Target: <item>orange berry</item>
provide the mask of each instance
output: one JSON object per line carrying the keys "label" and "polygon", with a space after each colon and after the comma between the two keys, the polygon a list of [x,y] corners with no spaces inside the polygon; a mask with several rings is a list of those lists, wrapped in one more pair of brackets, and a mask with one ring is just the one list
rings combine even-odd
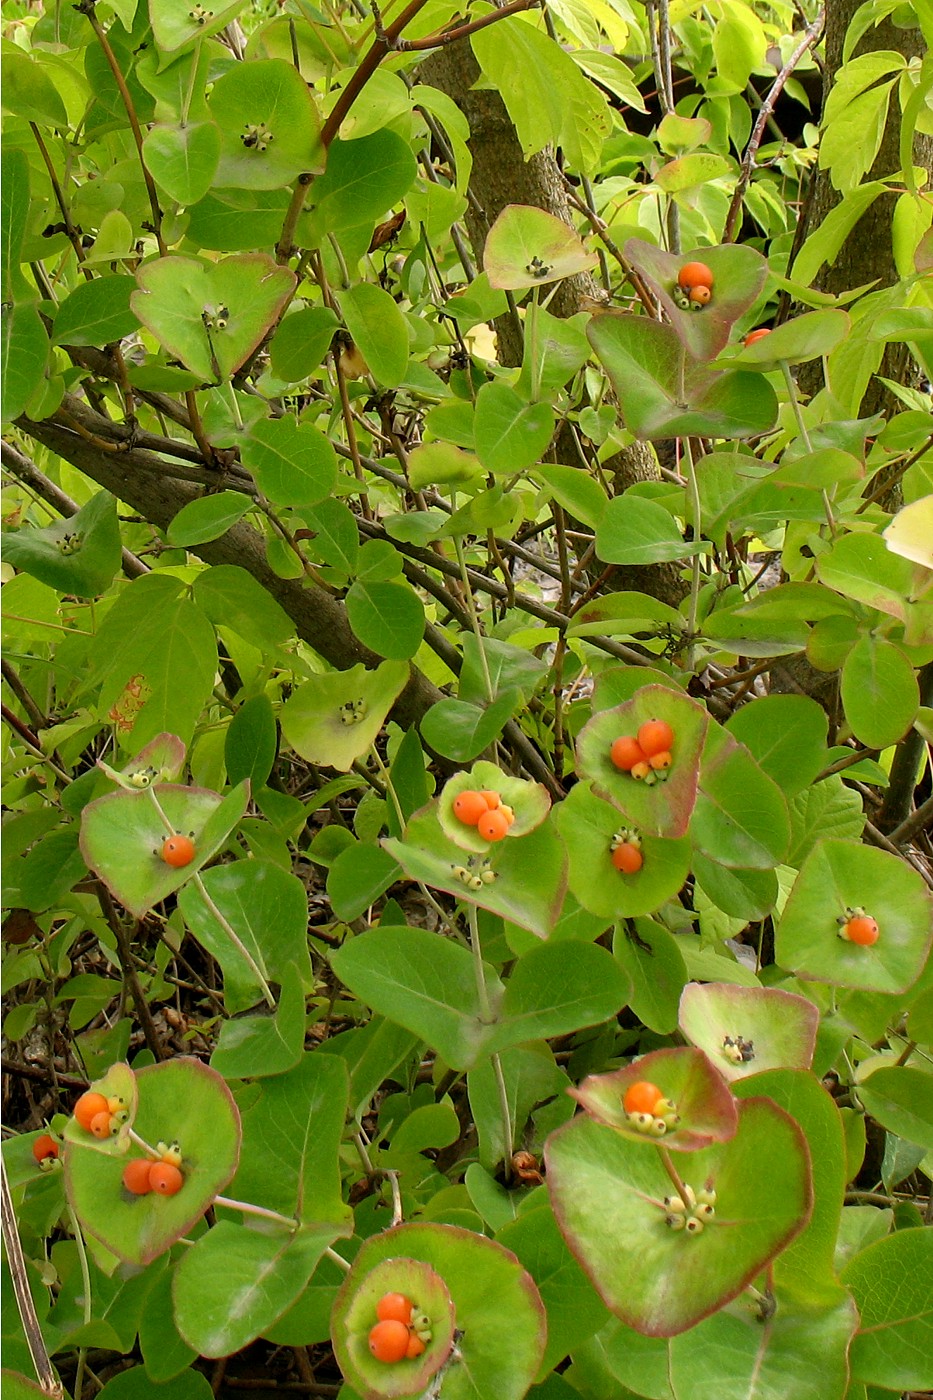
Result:
{"label": "orange berry", "polygon": [[49,1134],[43,1134],[34,1140],[32,1147],[32,1154],[36,1162],[41,1164],[47,1160],[59,1158],[59,1145]]}
{"label": "orange berry", "polygon": [[700,286],[711,289],[714,281],[713,273],[707,265],[698,261],[683,265],[678,274],[678,286],[687,293]]}
{"label": "orange berry", "polygon": [[504,813],[498,809],[486,811],[477,824],[477,831],[486,841],[495,842],[504,838],[509,830],[510,823]]}
{"label": "orange berry", "polygon": [[91,1121],[90,1128],[91,1133],[98,1139],[106,1139],[111,1136],[112,1128],[112,1116],[108,1109],[96,1114]]}
{"label": "orange berry", "polygon": [[93,1091],[88,1091],[79,1098],[73,1110],[74,1116],[81,1127],[88,1131],[91,1131],[91,1123],[95,1116],[104,1112],[109,1112],[109,1100],[101,1094]]}
{"label": "orange berry", "polygon": [[395,1363],[406,1357],[410,1339],[409,1329],[406,1325],[394,1319],[386,1319],[376,1323],[370,1332],[368,1342],[370,1351],[376,1360],[388,1364]]}
{"label": "orange berry", "polygon": [[663,1098],[662,1091],[654,1084],[648,1081],[636,1081],[628,1086],[623,1097],[623,1107],[626,1113],[632,1114],[641,1113],[652,1114],[656,1106]]}
{"label": "orange berry", "polygon": [[177,1166],[167,1162],[158,1162],[151,1165],[149,1179],[152,1190],[161,1195],[168,1196],[174,1195],[181,1189],[184,1180],[181,1172]]}
{"label": "orange berry", "polygon": [[712,297],[711,289],[707,286],[701,284],[691,288],[689,294],[690,301],[697,305],[706,305],[711,301]]}
{"label": "orange berry", "polygon": [[631,770],[631,776],[637,780],[643,780],[648,777],[652,771],[648,762],[644,760],[635,764]]}
{"label": "orange berry", "polygon": [[750,346],[771,333],[769,328],[759,328],[749,333],[743,340],[743,345],[746,347]]}
{"label": "orange berry", "polygon": [[610,760],[617,769],[624,772],[631,772],[635,765],[645,761],[646,755],[637,739],[630,736],[621,736],[613,742],[610,752]]}
{"label": "orange berry", "polygon": [[123,1172],[122,1179],[124,1187],[134,1195],[141,1196],[147,1194],[152,1190],[151,1171],[154,1164],[149,1159],[137,1158],[128,1162]]}
{"label": "orange berry", "polygon": [[671,765],[672,759],[669,751],[665,751],[653,755],[649,760],[650,767],[656,771],[662,771],[668,769]]}
{"label": "orange berry", "polygon": [[844,937],[856,944],[862,946],[871,946],[876,942],[879,936],[879,928],[875,919],[867,915],[861,914],[850,918],[843,928]]}
{"label": "orange berry", "polygon": [[195,856],[195,845],[189,836],[181,834],[176,834],[165,839],[161,851],[161,858],[167,864],[175,868],[181,868],[192,862]]}
{"label": "orange berry", "polygon": [[425,1343],[416,1333],[411,1333],[409,1337],[405,1355],[407,1359],[414,1359],[422,1355],[426,1348]]}
{"label": "orange berry", "polygon": [[505,816],[510,828],[515,820],[514,810],[509,806],[505,804],[503,804],[497,809]]}
{"label": "orange berry", "polygon": [[453,804],[453,813],[464,825],[475,826],[488,809],[483,793],[473,790],[466,790],[455,797]]}
{"label": "orange berry", "polygon": [[643,866],[643,855],[637,846],[629,842],[623,842],[614,848],[611,853],[611,861],[616,870],[626,874],[636,874]]}
{"label": "orange berry", "polygon": [[376,1308],[377,1319],[381,1321],[392,1320],[398,1321],[407,1326],[410,1324],[413,1310],[413,1305],[410,1299],[400,1293],[393,1292],[383,1296]]}
{"label": "orange berry", "polygon": [[493,790],[481,790],[480,795],[484,800],[488,810],[497,809],[501,804],[501,797],[499,793]]}
{"label": "orange berry", "polygon": [[638,731],[637,741],[643,752],[645,758],[649,760],[655,755],[666,751],[670,751],[674,742],[674,731],[668,723],[662,720],[652,719],[641,725]]}

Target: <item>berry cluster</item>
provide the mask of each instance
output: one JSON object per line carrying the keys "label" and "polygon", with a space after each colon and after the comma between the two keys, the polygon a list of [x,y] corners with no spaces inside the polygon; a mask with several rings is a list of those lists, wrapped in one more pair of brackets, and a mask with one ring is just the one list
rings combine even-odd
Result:
{"label": "berry cluster", "polygon": [[677,285],[674,291],[674,299],[682,309],[700,310],[712,300],[713,273],[707,265],[701,262],[696,261],[683,264],[678,273]]}
{"label": "berry cluster", "polygon": [[675,736],[671,726],[663,720],[653,719],[641,724],[636,737],[620,735],[611,746],[610,757],[612,763],[616,768],[649,785],[664,779],[672,761],[671,752]]}
{"label": "berry cluster", "polygon": [[152,1192],[165,1196],[175,1195],[182,1187],[184,1180],[181,1170],[182,1157],[177,1144],[169,1146],[159,1142],[157,1150],[160,1154],[159,1159],[139,1158],[129,1161],[124,1169],[122,1179],[124,1187],[135,1196],[142,1196]]}
{"label": "berry cluster", "polygon": [[107,1097],[95,1091],[88,1091],[79,1098],[74,1109],[74,1116],[79,1125],[99,1139],[104,1140],[112,1136],[122,1124],[128,1120],[129,1113],[125,1100],[120,1097]]}
{"label": "berry cluster", "polygon": [[846,940],[861,946],[872,946],[879,938],[879,926],[874,918],[866,914],[864,909],[860,907],[855,909],[847,908],[844,914],[840,916],[837,921],[839,925],[839,936]]}
{"label": "berry cluster", "polygon": [[195,857],[196,851],[195,846],[190,836],[182,834],[176,834],[166,838],[161,848],[161,859],[170,866],[176,868],[181,868],[191,863]]}
{"label": "berry cluster", "polygon": [[453,813],[465,825],[475,827],[482,838],[492,843],[504,839],[514,821],[514,812],[510,807],[502,803],[500,793],[493,791],[464,790],[453,801]]}
{"label": "berry cluster", "polygon": [[696,1235],[702,1232],[706,1222],[712,1218],[715,1212],[716,1194],[711,1182],[707,1182],[705,1187],[696,1192],[688,1184],[683,1186],[683,1195],[668,1196],[664,1200],[665,1222],[674,1231],[684,1230],[688,1235]]}
{"label": "berry cluster", "polygon": [[376,1310],[377,1321],[369,1333],[368,1343],[370,1351],[375,1359],[386,1364],[392,1364],[405,1359],[415,1359],[421,1355],[432,1338],[430,1319],[424,1313],[420,1313],[410,1299],[400,1293],[386,1293],[377,1305]]}
{"label": "berry cluster", "polygon": [[637,1081],[628,1086],[623,1097],[623,1108],[627,1115],[630,1123],[638,1132],[647,1136],[662,1137],[672,1128],[676,1127],[680,1120],[675,1104],[664,1096],[658,1086],[648,1081]]}
{"label": "berry cluster", "polygon": [[641,847],[641,839],[637,832],[623,828],[613,835],[610,850],[610,859],[615,869],[624,874],[635,874],[642,868],[643,862]]}

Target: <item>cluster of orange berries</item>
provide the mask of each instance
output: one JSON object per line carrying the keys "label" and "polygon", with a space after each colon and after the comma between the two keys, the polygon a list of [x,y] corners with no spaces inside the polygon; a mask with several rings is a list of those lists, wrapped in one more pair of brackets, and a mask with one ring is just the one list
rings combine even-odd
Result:
{"label": "cluster of orange berries", "polygon": [[196,853],[196,848],[190,836],[182,834],[176,834],[166,838],[162,845],[160,854],[163,861],[170,866],[176,868],[182,868],[192,862]]}
{"label": "cluster of orange berries", "polygon": [[879,926],[874,918],[866,914],[863,908],[853,909],[849,908],[838,918],[839,930],[839,936],[860,946],[873,946],[879,938]]}
{"label": "cluster of orange berries", "polygon": [[125,1100],[119,1097],[107,1097],[95,1091],[88,1091],[79,1098],[74,1109],[74,1116],[80,1126],[102,1140],[109,1138],[118,1130],[119,1126],[127,1121],[129,1114]]}
{"label": "cluster of orange berries", "polygon": [[649,1081],[636,1081],[628,1086],[623,1096],[623,1108],[631,1124],[638,1132],[660,1138],[680,1122],[675,1103],[665,1097],[658,1086]]}
{"label": "cluster of orange berries", "polygon": [[432,1338],[430,1320],[424,1313],[419,1313],[411,1300],[401,1293],[387,1293],[376,1306],[377,1321],[369,1333],[368,1344],[371,1353],[376,1360],[391,1365],[405,1359],[415,1359],[421,1355]]}
{"label": "cluster of orange berries", "polygon": [[176,1143],[168,1147],[160,1142],[157,1149],[161,1155],[157,1160],[139,1158],[129,1161],[123,1171],[122,1179],[124,1187],[134,1196],[142,1196],[152,1192],[164,1196],[174,1196],[182,1187],[184,1180],[181,1170],[182,1157]]}
{"label": "cluster of orange berries", "polygon": [[465,825],[474,827],[485,840],[495,842],[505,838],[514,821],[514,813],[511,807],[503,804],[499,793],[491,790],[464,790],[453,801],[453,813]]}
{"label": "cluster of orange berries", "polygon": [[705,263],[695,261],[684,264],[679,270],[674,298],[681,309],[700,310],[712,300],[713,273]]}
{"label": "cluster of orange berries", "polygon": [[610,760],[616,768],[649,785],[663,778],[671,763],[671,751],[674,741],[674,731],[668,723],[662,720],[652,719],[641,725],[636,736],[621,736],[613,742],[610,752]]}
{"label": "cluster of orange berries", "polygon": [[611,862],[615,869],[624,874],[635,874],[643,867],[643,857],[641,849],[641,840],[637,832],[624,828],[614,834],[611,842],[610,855]]}

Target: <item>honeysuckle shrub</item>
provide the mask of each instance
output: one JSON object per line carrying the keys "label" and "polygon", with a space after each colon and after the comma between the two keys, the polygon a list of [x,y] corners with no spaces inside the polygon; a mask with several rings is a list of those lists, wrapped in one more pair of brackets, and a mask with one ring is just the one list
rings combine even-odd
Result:
{"label": "honeysuckle shrub", "polygon": [[[928,13],[881,0],[856,8],[826,102],[821,107],[822,22],[814,4],[478,6],[226,5],[100,0],[48,7],[4,5],[4,772],[5,1392],[199,1399],[248,1374],[354,1400],[421,1395],[435,1400],[854,1399],[931,1389],[932,966],[933,503],[930,447],[931,203],[911,139],[931,136]],[[517,141],[497,174],[508,195],[494,210],[468,91],[500,101]],[[827,291],[827,269],[844,269],[871,210],[880,280]],[[386,1293],[412,1304],[396,1358],[372,1339]],[[425,56],[449,48],[478,66],[453,99]],[[807,224],[808,192],[822,181],[836,192],[832,212]]]}

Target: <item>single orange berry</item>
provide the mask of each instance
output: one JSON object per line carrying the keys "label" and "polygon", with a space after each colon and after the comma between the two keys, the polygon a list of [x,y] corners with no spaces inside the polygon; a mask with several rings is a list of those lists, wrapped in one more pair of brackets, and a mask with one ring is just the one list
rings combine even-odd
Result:
{"label": "single orange berry", "polygon": [[453,804],[453,811],[458,820],[466,825],[475,826],[488,809],[483,793],[473,790],[466,790],[455,797]]}
{"label": "single orange berry", "polygon": [[181,1172],[177,1166],[167,1162],[158,1162],[151,1165],[149,1177],[151,1189],[160,1195],[171,1196],[175,1194],[181,1189],[184,1180]]}
{"label": "single orange berry", "polygon": [[108,1099],[101,1094],[93,1091],[88,1091],[80,1096],[73,1110],[74,1116],[81,1127],[88,1131],[91,1131],[91,1123],[95,1116],[104,1112],[109,1112],[109,1106]]}
{"label": "single orange berry", "polygon": [[512,826],[515,820],[514,810],[509,806],[505,804],[501,804],[497,810],[505,816],[510,828]]}
{"label": "single orange berry", "polygon": [[495,842],[504,838],[509,830],[510,823],[504,813],[498,809],[486,811],[477,824],[477,831],[486,841]]}
{"label": "single orange berry", "polygon": [[704,263],[697,261],[688,263],[681,267],[678,274],[678,284],[683,291],[689,292],[700,286],[711,289],[713,285],[714,279],[711,269]]}
{"label": "single orange berry", "polygon": [[32,1154],[36,1162],[40,1164],[50,1159],[56,1159],[59,1155],[59,1145],[49,1134],[43,1134],[34,1140],[32,1147]]}
{"label": "single orange berry", "polygon": [[634,765],[631,770],[631,776],[637,780],[644,780],[650,775],[652,771],[648,762],[643,760]]}
{"label": "single orange berry", "polygon": [[395,1363],[406,1357],[410,1339],[409,1329],[406,1325],[394,1319],[387,1319],[376,1323],[369,1333],[368,1343],[370,1351],[376,1360],[388,1364]]}
{"label": "single orange berry", "polygon": [[134,1195],[141,1196],[147,1194],[152,1190],[151,1173],[154,1163],[144,1158],[137,1158],[128,1162],[123,1172],[122,1179],[124,1187]]}
{"label": "single orange berry", "polygon": [[665,751],[652,755],[649,761],[650,767],[656,771],[662,771],[668,769],[671,765],[672,759],[669,751]]}
{"label": "single orange berry", "polygon": [[644,762],[647,756],[637,739],[630,736],[621,736],[614,741],[610,750],[610,760],[617,769],[624,772],[630,772],[636,764]]}
{"label": "single orange berry", "polygon": [[759,328],[749,333],[743,340],[743,345],[746,347],[750,346],[771,333],[769,328]]}
{"label": "single orange berry", "polygon": [[481,790],[480,795],[484,800],[488,810],[498,809],[501,804],[501,796],[497,791],[491,790]]}
{"label": "single orange berry", "polygon": [[643,752],[645,758],[649,760],[655,755],[666,751],[670,751],[674,742],[674,731],[668,723],[662,720],[652,719],[641,725],[638,731],[637,741]]}
{"label": "single orange berry", "polygon": [[175,868],[181,868],[191,863],[195,856],[195,846],[190,837],[182,834],[177,834],[166,838],[162,846],[161,858],[167,864]]}
{"label": "single orange berry", "polygon": [[413,1309],[412,1301],[401,1293],[394,1292],[384,1295],[377,1305],[376,1310],[377,1319],[381,1321],[392,1320],[398,1321],[407,1326],[410,1325]]}
{"label": "single orange berry", "polygon": [[112,1116],[108,1109],[97,1113],[91,1121],[90,1128],[91,1133],[98,1139],[106,1139],[111,1136],[112,1128]]}
{"label": "single orange berry", "polygon": [[710,287],[701,284],[691,288],[689,294],[689,298],[691,302],[697,305],[706,305],[712,300],[712,293]]}
{"label": "single orange berry", "polygon": [[860,946],[871,946],[876,942],[879,936],[879,928],[875,919],[867,915],[862,914],[853,916],[845,925],[843,932],[847,939]]}
{"label": "single orange berry", "polygon": [[405,1355],[407,1359],[414,1359],[423,1354],[426,1349],[425,1342],[415,1333],[411,1333],[409,1337]]}
{"label": "single orange berry", "polygon": [[623,1097],[623,1107],[626,1113],[633,1114],[642,1113],[652,1115],[657,1105],[663,1098],[662,1091],[654,1084],[648,1081],[636,1081],[628,1086]]}
{"label": "single orange berry", "polygon": [[611,861],[616,870],[626,874],[636,874],[643,866],[643,855],[637,846],[629,842],[625,842],[616,846],[611,853]]}

